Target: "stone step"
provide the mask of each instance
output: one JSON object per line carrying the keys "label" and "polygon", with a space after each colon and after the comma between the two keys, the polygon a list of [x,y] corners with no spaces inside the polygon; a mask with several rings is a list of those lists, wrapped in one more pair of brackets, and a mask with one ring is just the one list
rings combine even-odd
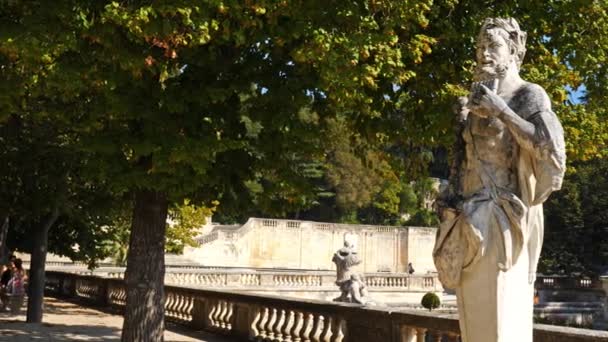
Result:
{"label": "stone step", "polygon": [[535,308],[533,313],[540,314],[552,314],[550,315],[558,314],[562,314],[566,315],[571,314],[589,314],[594,315],[603,314],[603,309],[587,308],[553,308],[555,309],[547,308]]}
{"label": "stone step", "polygon": [[592,301],[576,302],[549,301],[549,302],[540,303],[535,305],[536,308],[603,308],[604,304],[601,302]]}

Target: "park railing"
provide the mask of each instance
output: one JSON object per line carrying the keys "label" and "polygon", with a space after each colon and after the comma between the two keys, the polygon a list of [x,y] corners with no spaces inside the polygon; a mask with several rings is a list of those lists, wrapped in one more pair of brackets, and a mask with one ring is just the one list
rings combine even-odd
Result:
{"label": "park railing", "polygon": [[[314,271],[304,270],[296,271],[292,270],[288,271],[245,269],[227,269],[168,269],[165,274],[165,284],[173,284],[182,286],[201,287],[229,287],[252,290],[276,288],[280,289],[301,288],[321,290],[332,290],[336,288],[335,282],[336,278],[336,271]],[[444,291],[436,274],[421,275],[402,273],[364,273],[364,278],[371,291],[377,291],[434,292]],[[112,267],[104,267],[91,271],[85,268],[57,267],[48,267],[48,271],[56,271],[113,278],[124,279],[124,268]]]}
{"label": "park railing", "polygon": [[[392,309],[388,307],[370,306],[365,307],[351,304],[309,300],[291,299],[283,297],[205,289],[198,289],[175,286],[165,286],[165,314],[167,319],[193,328],[255,341],[301,341],[334,342],[364,341],[369,342],[460,341],[458,321],[454,315],[440,314],[412,310]],[[47,293],[66,298],[78,299],[85,303],[123,310],[126,302],[125,284],[122,279],[48,271],[46,286]],[[533,339],[537,342],[594,342],[608,340],[608,332],[542,325],[535,325]]]}
{"label": "park railing", "polygon": [[579,277],[563,276],[539,275],[536,280],[535,287],[537,289],[602,289],[602,282],[600,278]]}

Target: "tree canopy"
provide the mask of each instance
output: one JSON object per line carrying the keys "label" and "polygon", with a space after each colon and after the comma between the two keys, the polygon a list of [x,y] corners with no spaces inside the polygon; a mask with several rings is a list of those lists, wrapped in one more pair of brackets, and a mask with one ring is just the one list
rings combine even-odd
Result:
{"label": "tree canopy", "polygon": [[[162,329],[162,284],[165,223],[170,208],[188,198],[194,206],[212,207],[217,199],[217,211],[227,217],[253,205],[281,217],[328,205],[339,205],[344,210],[371,210],[370,218],[397,213],[413,202],[411,182],[431,170],[442,170],[452,139],[453,99],[467,92],[474,64],[474,41],[483,18],[490,16],[514,16],[528,33],[527,52],[521,76],[545,87],[565,128],[569,160],[581,162],[606,157],[607,122],[608,13],[603,0],[493,1],[452,0],[434,3],[430,0],[327,2],[315,0],[246,1],[210,0],[193,3],[179,0],[149,1],[0,1],[0,122],[5,128],[13,122],[27,122],[43,131],[47,123],[54,129],[48,139],[62,156],[77,157],[77,174],[81,190],[100,187],[119,200],[133,200],[127,279],[129,291],[123,340],[135,340],[140,335],[160,340]],[[37,164],[26,159],[28,144],[2,145],[1,155],[17,156],[24,164],[10,164],[2,174],[2,182],[15,185],[17,174]],[[132,306],[147,301],[159,309],[145,317]],[[583,85],[587,89],[580,103],[569,100],[568,91]],[[60,158],[47,161],[48,173],[65,170]],[[43,188],[73,178],[36,178]],[[32,210],[48,209],[48,203],[32,202]],[[25,187],[15,186],[15,191],[29,199]],[[151,285],[143,291],[137,284],[145,280]],[[75,221],[65,218],[67,232]],[[418,219],[431,222],[423,211]],[[1,209],[15,210],[16,204]]]}

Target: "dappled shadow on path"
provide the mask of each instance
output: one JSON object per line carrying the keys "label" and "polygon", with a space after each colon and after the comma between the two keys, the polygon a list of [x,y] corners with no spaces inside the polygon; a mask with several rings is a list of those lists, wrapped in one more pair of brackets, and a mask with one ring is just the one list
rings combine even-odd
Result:
{"label": "dappled shadow on path", "polygon": [[65,324],[31,324],[14,321],[2,321],[0,324],[0,341],[120,341],[120,329],[113,327]]}
{"label": "dappled shadow on path", "polygon": [[[16,342],[25,341],[119,341],[122,327],[122,316],[116,315],[113,310],[103,311],[81,306],[76,302],[64,301],[58,299],[46,297],[44,307],[44,316],[42,324],[33,324],[25,323],[25,313],[27,304],[25,303],[21,314],[14,316],[7,313],[0,313],[0,341],[12,341]],[[168,322],[165,337],[165,342],[188,342],[192,341],[213,342],[241,341],[242,340],[219,335],[215,335],[204,332],[192,330],[187,327]]]}

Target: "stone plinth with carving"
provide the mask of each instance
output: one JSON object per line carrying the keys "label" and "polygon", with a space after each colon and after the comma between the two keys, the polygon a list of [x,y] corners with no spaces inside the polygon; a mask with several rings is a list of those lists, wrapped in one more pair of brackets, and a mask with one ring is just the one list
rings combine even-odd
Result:
{"label": "stone plinth with carving", "polygon": [[542,204],[553,191],[560,189],[565,169],[565,148],[563,130],[544,89],[538,85],[524,81],[518,74],[525,51],[526,34],[514,19],[491,18],[485,20],[478,37],[476,50],[477,64],[470,97],[459,99],[456,154],[451,171],[450,185],[438,201],[442,221],[433,254],[440,278],[444,286],[456,289],[463,342],[532,342],[533,306],[533,286],[543,238],[543,215]]}

